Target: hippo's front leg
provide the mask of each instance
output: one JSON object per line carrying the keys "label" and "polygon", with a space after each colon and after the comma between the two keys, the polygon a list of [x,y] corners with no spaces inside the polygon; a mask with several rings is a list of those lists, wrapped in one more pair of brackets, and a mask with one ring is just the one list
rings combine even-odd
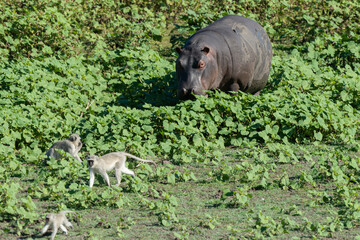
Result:
{"label": "hippo's front leg", "polygon": [[260,92],[260,91],[257,92],[252,95],[256,96],[259,96]]}
{"label": "hippo's front leg", "polygon": [[240,88],[239,84],[236,82],[232,83],[229,87],[229,91],[238,92]]}

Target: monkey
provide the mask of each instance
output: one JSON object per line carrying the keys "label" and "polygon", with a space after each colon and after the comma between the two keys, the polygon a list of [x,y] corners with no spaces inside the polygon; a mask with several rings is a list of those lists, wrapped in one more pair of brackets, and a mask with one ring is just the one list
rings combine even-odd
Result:
{"label": "monkey", "polygon": [[49,150],[45,153],[48,157],[52,157],[56,159],[56,160],[61,158],[63,156],[59,153],[54,149],[60,149],[71,154],[74,158],[81,162],[83,162],[82,161],[78,155],[78,153],[82,147],[81,137],[77,134],[71,134],[69,138],[65,140],[59,141],[53,144]]}
{"label": "monkey", "polygon": [[60,212],[56,214],[52,213],[47,214],[46,216],[46,220],[45,225],[41,231],[41,235],[44,235],[48,230],[51,225],[52,229],[52,234],[50,239],[53,240],[54,240],[55,237],[59,228],[66,234],[67,236],[68,232],[66,228],[67,227],[73,228],[73,226],[67,219],[65,214],[68,213],[74,213],[76,217],[77,223],[79,225],[78,217],[74,211],[60,211]]}
{"label": "monkey", "polygon": [[103,178],[106,182],[109,187],[111,187],[109,177],[106,171],[112,171],[115,167],[115,172],[117,183],[115,186],[120,186],[122,173],[130,175],[135,176],[134,171],[130,170],[125,166],[126,156],[130,157],[142,162],[148,162],[152,163],[156,166],[155,162],[151,160],[145,160],[125,152],[113,152],[99,157],[92,155],[86,158],[88,163],[90,178],[89,185],[90,189],[93,186],[95,177],[95,173],[99,173]]}

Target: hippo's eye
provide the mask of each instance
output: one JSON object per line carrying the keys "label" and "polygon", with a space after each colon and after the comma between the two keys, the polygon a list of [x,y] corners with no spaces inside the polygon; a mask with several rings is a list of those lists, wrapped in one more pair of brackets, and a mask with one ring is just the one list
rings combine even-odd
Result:
{"label": "hippo's eye", "polygon": [[199,69],[200,68],[204,68],[205,66],[205,62],[201,60],[200,60],[198,64]]}

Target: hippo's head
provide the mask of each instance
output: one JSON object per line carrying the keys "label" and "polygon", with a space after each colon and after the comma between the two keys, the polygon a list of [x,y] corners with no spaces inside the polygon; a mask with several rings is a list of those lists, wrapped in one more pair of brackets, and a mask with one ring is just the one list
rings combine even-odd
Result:
{"label": "hippo's head", "polygon": [[183,100],[192,98],[193,94],[198,95],[206,95],[204,90],[209,90],[210,85],[215,79],[217,75],[217,65],[209,47],[199,47],[192,45],[193,46],[188,46],[182,49],[176,47],[176,51],[178,52],[179,56],[176,62],[176,71],[178,83],[178,97]]}

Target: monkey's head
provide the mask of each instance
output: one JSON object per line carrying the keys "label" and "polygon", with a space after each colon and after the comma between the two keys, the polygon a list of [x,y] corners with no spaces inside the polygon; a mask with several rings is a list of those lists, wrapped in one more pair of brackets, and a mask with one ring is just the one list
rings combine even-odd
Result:
{"label": "monkey's head", "polygon": [[53,221],[54,217],[54,214],[50,213],[48,213],[45,217],[46,223],[51,222],[49,221]]}
{"label": "monkey's head", "polygon": [[80,142],[81,139],[79,135],[77,134],[73,134],[69,136],[71,137],[68,138],[69,141],[76,142]]}
{"label": "monkey's head", "polygon": [[82,146],[81,137],[77,134],[73,134],[67,139],[70,141],[77,147],[78,147],[78,150],[80,150]]}
{"label": "monkey's head", "polygon": [[87,161],[88,165],[90,168],[94,166],[95,161],[97,161],[98,157],[94,155],[91,155],[87,157]]}

